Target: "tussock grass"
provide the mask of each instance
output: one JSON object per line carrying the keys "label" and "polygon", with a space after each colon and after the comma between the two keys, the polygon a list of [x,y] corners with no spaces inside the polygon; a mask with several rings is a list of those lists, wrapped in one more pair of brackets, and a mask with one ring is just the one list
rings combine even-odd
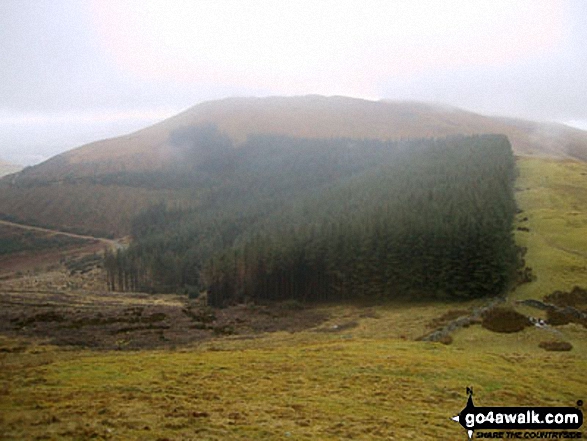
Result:
{"label": "tussock grass", "polygon": [[3,432],[8,439],[34,438],[43,434],[56,439],[210,439],[216,440],[283,439],[446,439],[460,439],[462,428],[448,419],[465,405],[465,386],[474,386],[480,405],[571,405],[577,398],[577,392],[584,390],[583,373],[587,365],[585,358],[543,352],[534,354],[507,352],[501,354],[482,351],[464,352],[461,348],[433,343],[404,342],[392,339],[361,339],[321,338],[311,343],[306,336],[287,345],[254,345],[249,341],[226,340],[215,342],[213,346],[178,350],[125,353],[72,352],[56,350],[34,354],[33,347],[25,353],[12,355],[10,374],[3,368],[1,388],[5,392],[0,399]]}

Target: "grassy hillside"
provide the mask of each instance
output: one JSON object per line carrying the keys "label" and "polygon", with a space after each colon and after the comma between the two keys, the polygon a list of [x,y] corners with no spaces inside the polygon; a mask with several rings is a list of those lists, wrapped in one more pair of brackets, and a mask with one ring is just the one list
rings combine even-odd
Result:
{"label": "grassy hillside", "polygon": [[[465,386],[473,386],[477,406],[571,406],[587,396],[584,373],[587,368],[587,329],[571,324],[549,330],[531,327],[514,334],[496,334],[476,325],[455,332],[452,345],[412,341],[427,330],[430,323],[455,310],[468,310],[480,305],[479,301],[455,303],[394,303],[383,306],[322,306],[331,319],[317,328],[301,332],[230,336],[190,347],[151,351],[121,352],[67,350],[5,338],[1,339],[0,404],[0,431],[4,439],[69,439],[158,440],[165,439],[372,440],[414,440],[467,439],[463,428],[448,419],[465,407]],[[517,288],[511,299],[541,298],[555,289],[567,290],[575,284],[587,287],[585,228],[587,188],[587,164],[521,158],[517,198],[524,212],[519,214],[519,225],[531,230],[517,232],[517,240],[528,247],[527,264],[532,267],[537,280]],[[546,352],[537,345],[556,336],[573,344],[571,352]],[[521,311],[540,315],[540,311],[531,311],[515,306]]]}
{"label": "grassy hillside", "polygon": [[516,185],[517,189],[516,198],[520,207],[525,212],[518,214],[518,227],[529,229],[531,231],[516,231],[516,243],[528,247],[527,260],[537,278],[537,282],[522,286],[514,295],[518,298],[540,298],[555,290],[569,290],[576,285],[587,286],[587,164],[583,162],[556,161],[534,158],[520,158],[517,163],[521,173]]}
{"label": "grassy hillside", "polygon": [[5,366],[11,368],[12,375],[2,374],[10,395],[2,397],[4,439],[32,438],[42,435],[63,439],[130,439],[138,440],[177,439],[240,440],[263,439],[331,440],[348,439],[416,440],[467,439],[463,429],[449,419],[465,406],[465,386],[474,386],[478,404],[491,405],[569,406],[574,404],[584,390],[583,373],[587,365],[585,356],[539,353],[520,347],[513,351],[465,351],[461,348],[384,339],[343,338],[339,334],[333,338],[275,335],[269,341],[241,342],[226,341],[192,350],[139,353],[74,354],[38,349],[36,354],[13,355]]}

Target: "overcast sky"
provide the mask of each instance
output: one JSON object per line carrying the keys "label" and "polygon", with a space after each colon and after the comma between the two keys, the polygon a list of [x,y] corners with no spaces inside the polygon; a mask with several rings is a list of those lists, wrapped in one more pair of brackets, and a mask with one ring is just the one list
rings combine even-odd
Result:
{"label": "overcast sky", "polygon": [[0,0],[0,158],[28,166],[81,144],[139,129],[205,100],[239,96],[298,95],[312,94],[341,95],[371,99],[411,99],[444,103],[487,114],[496,114],[565,122],[587,128],[587,2],[547,0],[441,0],[355,1],[293,0],[289,1],[195,0]]}

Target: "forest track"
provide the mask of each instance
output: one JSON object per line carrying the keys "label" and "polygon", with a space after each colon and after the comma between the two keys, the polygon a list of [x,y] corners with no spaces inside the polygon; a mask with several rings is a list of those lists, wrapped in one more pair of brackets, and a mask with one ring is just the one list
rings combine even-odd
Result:
{"label": "forest track", "polygon": [[114,250],[122,249],[126,247],[120,240],[84,235],[57,230],[41,227],[31,225],[12,222],[10,221],[0,220],[0,225],[23,229],[31,231],[41,232],[56,235],[60,235],[72,238],[91,241],[97,241],[106,245]]}

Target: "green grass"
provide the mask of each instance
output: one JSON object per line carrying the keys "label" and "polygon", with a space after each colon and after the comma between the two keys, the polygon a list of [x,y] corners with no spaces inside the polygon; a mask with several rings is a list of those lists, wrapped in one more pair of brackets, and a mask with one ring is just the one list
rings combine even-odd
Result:
{"label": "green grass", "polygon": [[[314,342],[307,340],[249,342],[227,340],[197,349],[135,353],[52,352],[20,355],[9,382],[3,382],[2,421],[6,439],[22,439],[24,433],[32,438],[46,434],[51,439],[166,439],[329,439],[461,439],[462,428],[448,419],[465,407],[465,386],[474,386],[479,405],[573,405],[585,392],[583,373],[587,367],[585,356],[549,353],[465,351],[457,346],[399,341],[394,339],[341,339],[320,337]],[[45,362],[30,366],[31,360],[40,358]]]}
{"label": "green grass", "polygon": [[529,228],[529,232],[517,231],[516,240],[519,244],[528,247],[527,264],[533,268],[538,281],[523,286],[514,293],[515,298],[541,298],[555,290],[569,291],[574,285],[587,286],[587,163],[555,161],[535,158],[531,159],[526,158],[517,161],[521,173],[516,186],[522,190],[516,195],[520,208],[525,211],[518,218],[528,217],[528,221],[518,224]]}
{"label": "green grass", "polygon": [[[427,331],[429,321],[455,309],[468,309],[480,305],[480,301],[455,304],[420,303],[362,307],[346,305],[325,307],[332,318],[321,329],[356,321],[359,325],[336,332],[275,333],[249,337],[231,336],[196,346],[169,350],[130,352],[98,352],[58,348],[4,338],[0,339],[0,439],[227,440],[374,440],[422,440],[467,439],[463,428],[448,419],[465,407],[465,386],[473,386],[477,406],[573,406],[578,399],[587,400],[587,329],[577,325],[567,325],[554,332],[531,327],[515,334],[497,334],[475,325],[455,333],[451,346],[413,341]],[[517,187],[527,189],[516,194],[528,221],[519,224],[530,228],[530,232],[517,231],[516,240],[529,249],[526,259],[538,279],[515,290],[511,299],[540,298],[556,289],[567,290],[576,285],[587,286],[587,212],[587,165],[534,159],[519,160],[521,174]],[[545,352],[537,344],[554,336],[573,343],[573,351],[563,353]],[[518,311],[530,314],[538,311],[518,307]]]}

